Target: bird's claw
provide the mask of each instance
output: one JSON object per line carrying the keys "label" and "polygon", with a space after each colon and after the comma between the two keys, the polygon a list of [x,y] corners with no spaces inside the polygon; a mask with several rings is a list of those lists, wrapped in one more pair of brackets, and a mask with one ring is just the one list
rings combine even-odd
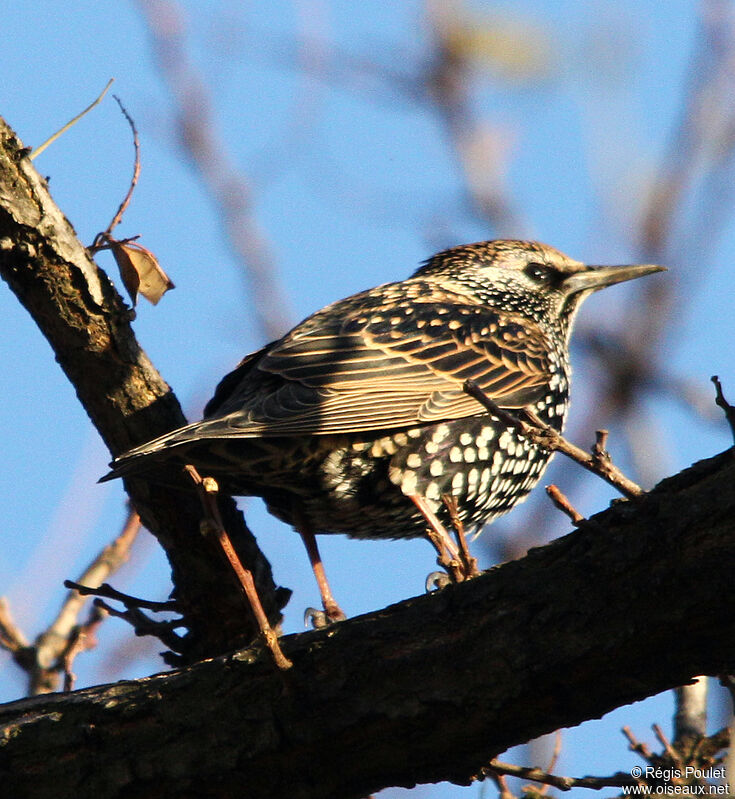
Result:
{"label": "bird's claw", "polygon": [[425,584],[425,589],[427,593],[431,593],[441,589],[451,582],[450,576],[444,571],[434,571],[427,576]]}
{"label": "bird's claw", "polygon": [[338,608],[331,613],[325,610],[319,610],[309,606],[304,613],[304,627],[315,629],[322,629],[332,624],[346,619],[345,614]]}
{"label": "bird's claw", "polygon": [[326,627],[329,622],[325,612],[309,606],[304,612],[304,625],[306,628],[319,629]]}

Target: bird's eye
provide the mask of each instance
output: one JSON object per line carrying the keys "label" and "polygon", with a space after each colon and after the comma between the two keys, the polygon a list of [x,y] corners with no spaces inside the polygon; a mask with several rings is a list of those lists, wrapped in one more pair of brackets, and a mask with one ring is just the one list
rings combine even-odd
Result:
{"label": "bird's eye", "polygon": [[526,275],[535,281],[541,283],[548,283],[553,281],[554,277],[554,271],[551,267],[538,263],[530,263],[525,267],[524,271]]}

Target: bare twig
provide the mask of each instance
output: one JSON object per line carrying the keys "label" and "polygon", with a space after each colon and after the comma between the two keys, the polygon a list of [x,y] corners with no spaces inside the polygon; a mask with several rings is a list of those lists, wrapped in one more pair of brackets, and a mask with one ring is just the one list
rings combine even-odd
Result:
{"label": "bare twig", "polygon": [[[546,771],[548,773],[552,773],[556,767],[559,758],[562,750],[562,730],[557,730],[555,734],[554,747]],[[544,785],[539,792],[543,795],[547,794],[548,785]]]}
{"label": "bare twig", "polygon": [[117,590],[107,583],[103,583],[96,587],[91,587],[69,580],[64,580],[65,587],[73,589],[83,596],[88,596],[103,597],[119,601],[127,607],[134,607],[143,608],[156,611],[176,611],[178,606],[175,600],[160,601],[148,600],[130,595]]}
{"label": "bare twig", "polygon": [[[681,775],[686,774],[686,767],[690,765],[704,770],[715,762],[715,755],[729,744],[728,730],[723,730],[711,736],[701,738],[686,758],[669,742],[659,725],[653,725],[654,733],[664,749],[665,755],[653,753],[645,744],[638,742],[628,726],[623,728],[623,733],[629,740],[631,750],[635,751],[648,763],[660,769],[664,765],[674,766],[671,776],[666,779],[666,784],[681,784]],[[552,771],[559,752],[559,738],[549,768],[545,771],[539,768],[520,766],[494,760],[481,772],[481,776],[498,776],[503,775],[526,779],[565,791],[575,788],[585,788],[597,790],[609,787],[625,787],[639,784],[642,779],[627,773],[619,772],[607,777],[587,776],[579,778],[553,775]]]}
{"label": "bare twig", "polygon": [[619,772],[608,777],[588,776],[578,778],[553,775],[538,768],[521,766],[503,762],[493,759],[489,765],[481,774],[490,776],[494,774],[517,777],[534,781],[565,791],[580,787],[598,790],[609,787],[621,787],[638,784],[636,780],[629,774]]}
{"label": "bare twig", "polygon": [[100,94],[92,103],[63,126],[43,143],[33,150],[29,157],[32,161],[39,155],[58,138],[75,124],[84,116],[101,102],[115,79],[111,78],[108,82],[103,90]]}
{"label": "bare twig", "polygon": [[141,166],[140,163],[140,143],[137,129],[134,121],[118,97],[113,95],[130,127],[133,135],[134,153],[134,166],[133,173],[129,187],[126,194],[116,212],[105,231],[97,235],[93,243],[89,249],[93,252],[99,249],[104,242],[109,242],[114,228],[121,222],[122,218],[130,203],[134,191],[139,179]]}
{"label": "bare twig", "polygon": [[8,601],[5,597],[0,597],[0,646],[13,654],[15,654],[29,647],[29,643],[22,631],[15,623],[12,617]]}
{"label": "bare twig", "polygon": [[499,406],[472,380],[467,380],[463,385],[463,390],[475,399],[500,420],[505,425],[523,434],[529,434],[529,429],[527,425],[517,417]]}
{"label": "bare twig", "polygon": [[241,585],[257,623],[266,646],[271,653],[278,668],[284,670],[289,669],[293,665],[283,653],[278,642],[278,637],[269,622],[258,595],[252,573],[243,566],[225,529],[216,499],[219,489],[215,480],[210,477],[201,477],[195,467],[186,464],[185,470],[197,488],[205,514],[202,524],[202,533],[214,535],[237,577]]}
{"label": "bare twig", "polygon": [[724,412],[734,438],[735,438],[735,408],[728,402],[724,396],[721,383],[718,376],[712,376],[711,379],[715,386],[716,394],[715,402]]}
{"label": "bare twig", "polygon": [[499,799],[516,799],[508,786],[504,775],[500,773],[490,772],[491,777],[495,783],[498,789],[498,795]]}
{"label": "bare twig", "polygon": [[596,430],[596,441],[592,449],[592,455],[600,460],[609,459],[609,454],[606,449],[607,441],[609,435],[609,431],[604,429]]}
{"label": "bare twig", "polygon": [[677,771],[683,774],[684,766],[680,755],[671,744],[659,724],[653,724],[652,727],[654,734],[663,747],[671,762],[677,766]]}
{"label": "bare twig", "polygon": [[68,692],[73,690],[76,679],[76,675],[72,671],[73,663],[77,655],[84,651],[90,650],[96,646],[97,642],[95,635],[96,631],[106,616],[106,612],[101,608],[94,606],[86,623],[75,627],[73,633],[70,638],[66,649],[60,659],[64,676],[63,691]]}
{"label": "bare twig", "polygon": [[[729,747],[730,739],[729,729],[725,728],[709,736],[697,735],[671,743],[659,725],[653,724],[652,728],[657,739],[663,748],[661,753],[652,752],[648,746],[636,739],[629,727],[625,727],[621,730],[630,743],[630,749],[640,755],[643,760],[653,767],[653,772],[646,770],[645,776],[640,772],[638,782],[642,778],[649,785],[668,789],[673,786],[709,784],[706,777],[696,772],[705,772],[714,765],[723,762],[719,754]],[[682,792],[680,791],[666,791],[666,795]]]}
{"label": "bare twig", "polygon": [[612,462],[606,452],[600,450],[599,444],[604,438],[598,434],[598,440],[591,455],[570,442],[530,410],[524,408],[521,412],[528,420],[530,424],[502,409],[484,393],[477,384],[469,380],[464,383],[464,390],[504,423],[531,439],[538,445],[550,451],[559,451],[578,463],[586,469],[599,476],[627,497],[632,498],[640,495],[644,492],[639,486],[625,476]]}
{"label": "bare twig", "polygon": [[576,510],[567,498],[555,484],[549,484],[545,489],[547,494],[557,508],[566,514],[575,525],[585,521],[585,517]]}
{"label": "bare twig", "polygon": [[640,755],[643,760],[650,761],[653,756],[651,751],[646,744],[637,740],[629,726],[626,725],[622,728],[622,732],[628,740],[630,744],[629,749]]}
{"label": "bare twig", "polygon": [[157,621],[152,619],[137,608],[131,607],[123,611],[118,610],[110,605],[100,598],[94,598],[94,605],[105,610],[110,615],[126,621],[133,627],[137,636],[145,636],[150,635],[159,638],[163,643],[174,651],[180,651],[182,643],[180,636],[173,631],[186,626],[182,618],[169,621]]}

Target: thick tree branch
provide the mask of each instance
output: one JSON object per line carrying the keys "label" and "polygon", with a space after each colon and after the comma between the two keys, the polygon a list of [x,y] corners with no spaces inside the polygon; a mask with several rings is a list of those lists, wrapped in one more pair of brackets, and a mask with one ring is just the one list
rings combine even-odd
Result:
{"label": "thick tree branch", "polygon": [[[98,269],[76,237],[72,227],[53,202],[44,182],[27,158],[27,152],[5,122],[0,119],[0,273],[43,332],[84,407],[113,455],[185,423],[178,401],[139,346],[130,327],[131,314],[103,271]],[[199,533],[199,505],[193,491],[173,492],[137,479],[127,481],[128,492],[146,527],[156,535],[171,562],[175,596],[189,629],[181,654],[185,663],[228,650],[235,640],[249,641],[258,633],[234,578],[227,573],[215,549]],[[286,596],[273,585],[270,567],[230,498],[221,501],[225,524],[243,562],[252,570],[267,614],[277,624]]]}
{"label": "thick tree branch", "polygon": [[292,799],[344,799],[361,797],[383,786],[443,780],[467,782],[505,748],[684,683],[698,675],[727,673],[735,668],[735,616],[732,612],[732,565],[735,558],[735,450],[729,450],[663,482],[647,496],[617,502],[579,530],[477,578],[326,629],[282,639],[284,650],[295,666],[286,673],[275,670],[268,655],[250,650],[200,663],[183,671],[7,705],[0,713],[0,781],[13,777],[17,797],[182,797],[288,797]]}

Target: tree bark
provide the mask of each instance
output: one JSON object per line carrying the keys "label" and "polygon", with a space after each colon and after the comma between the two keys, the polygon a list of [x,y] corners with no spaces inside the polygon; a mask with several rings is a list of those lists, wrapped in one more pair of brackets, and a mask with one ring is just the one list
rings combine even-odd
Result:
{"label": "tree bark", "polygon": [[[0,118],[0,273],[50,342],[58,362],[76,389],[79,399],[113,455],[186,423],[177,399],[137,343],[130,325],[132,314],[104,272],[97,267],[50,196],[45,182],[36,172],[26,150],[6,123]],[[251,642],[257,632],[237,583],[215,548],[199,532],[200,509],[193,491],[172,491],[139,479],[129,479],[125,486],[146,527],[157,536],[171,563],[174,592],[188,632],[177,645],[179,655],[169,654],[169,662],[188,663],[232,649],[234,641]],[[275,587],[270,567],[230,497],[221,500],[226,526],[244,564],[253,571],[260,595],[271,622],[277,624],[289,592]]]}
{"label": "tree bark", "polygon": [[17,702],[0,709],[0,778],[16,797],[227,797],[311,799],[355,799],[386,786],[446,780],[467,784],[485,763],[508,747],[550,731],[601,716],[612,709],[684,683],[701,674],[720,675],[735,668],[735,616],[732,612],[732,565],[735,561],[735,451],[729,450],[662,482],[650,493],[634,500],[617,502],[572,533],[473,580],[317,631],[282,638],[285,653],[295,664],[289,672],[277,672],[267,655],[250,649],[145,679]]}

